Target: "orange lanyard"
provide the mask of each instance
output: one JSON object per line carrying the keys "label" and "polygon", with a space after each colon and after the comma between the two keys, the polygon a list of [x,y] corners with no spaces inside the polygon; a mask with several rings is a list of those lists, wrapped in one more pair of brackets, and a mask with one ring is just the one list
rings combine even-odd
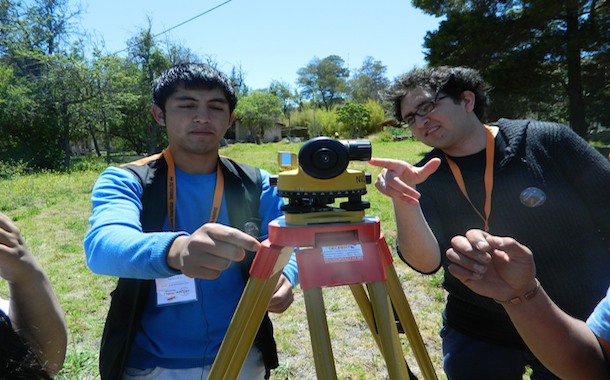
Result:
{"label": "orange lanyard", "polygon": [[484,177],[485,193],[484,215],[474,206],[467,192],[461,172],[457,164],[445,154],[448,163],[454,177],[462,193],[468,201],[474,210],[484,223],[484,230],[489,231],[489,218],[491,210],[491,198],[493,186],[494,153],[495,147],[494,140],[494,136],[490,127],[486,125],[485,126],[487,134],[486,137],[486,161]]}
{"label": "orange lanyard", "polygon": [[[168,146],[162,153],[168,165],[167,184],[167,212],[171,229],[174,230],[175,226],[176,203],[177,197],[175,165],[171,151]],[[222,200],[222,196],[224,188],[224,177],[219,163],[218,162],[216,172],[217,178],[215,186],[213,201],[212,207],[209,220],[210,223],[215,223],[217,220]]]}

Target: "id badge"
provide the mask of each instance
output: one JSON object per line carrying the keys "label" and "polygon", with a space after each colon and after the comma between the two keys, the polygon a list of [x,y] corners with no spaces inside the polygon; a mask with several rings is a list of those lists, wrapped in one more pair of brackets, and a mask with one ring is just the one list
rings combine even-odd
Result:
{"label": "id badge", "polygon": [[182,274],[170,277],[155,279],[157,300],[157,306],[165,306],[184,303],[193,302],[197,301],[197,293],[194,279]]}

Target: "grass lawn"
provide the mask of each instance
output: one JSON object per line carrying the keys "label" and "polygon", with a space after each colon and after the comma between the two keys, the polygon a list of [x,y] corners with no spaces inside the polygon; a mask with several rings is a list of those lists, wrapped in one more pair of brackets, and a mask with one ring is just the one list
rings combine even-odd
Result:
{"label": "grass lawn", "polygon": [[[24,175],[16,174],[0,180],[0,210],[16,221],[32,251],[45,267],[65,312],[69,331],[69,344],[66,365],[56,379],[97,379],[97,365],[99,342],[110,299],[109,294],[116,282],[115,278],[96,275],[90,272],[86,265],[81,241],[89,226],[91,188],[105,164],[94,161],[78,162],[77,168],[69,173],[40,173]],[[342,379],[387,379],[385,365],[348,287],[324,288],[325,304],[338,376]],[[440,313],[444,304],[445,295],[441,285],[441,272],[431,276],[420,275],[398,260],[395,266],[426,347],[440,379],[445,378],[441,368],[440,339],[437,334],[441,324]],[[286,312],[273,317],[280,358],[280,366],[272,375],[272,379],[315,379],[315,372],[302,291],[297,287],[294,305]],[[301,144],[279,142],[270,144],[235,144],[221,149],[221,154],[265,169],[272,173],[277,173],[277,151],[298,151]],[[391,202],[369,185],[369,193],[363,198],[372,204],[367,214],[380,217],[384,234],[390,248],[394,251],[395,231]],[[401,158],[411,162],[417,161],[428,148],[417,142],[406,140],[398,142],[373,142],[373,155],[379,157]],[[405,337],[401,335],[406,358],[413,371],[419,375],[419,369]],[[370,172],[374,180],[379,170],[363,162],[352,162],[349,167]],[[7,298],[6,284],[1,283],[0,294]]]}

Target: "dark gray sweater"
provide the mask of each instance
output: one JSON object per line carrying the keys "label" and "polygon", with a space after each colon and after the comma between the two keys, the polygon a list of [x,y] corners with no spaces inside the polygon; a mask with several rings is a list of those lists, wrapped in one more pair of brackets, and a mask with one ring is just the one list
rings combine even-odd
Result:
{"label": "dark gray sweater", "polygon": [[[530,248],[534,254],[538,278],[549,295],[563,310],[580,319],[585,319],[604,296],[610,281],[610,162],[569,128],[560,124],[502,119],[492,124],[500,128],[496,141],[494,180],[491,215],[489,219],[490,233],[501,236],[510,236]],[[443,152],[434,148],[418,165],[438,156],[443,162],[439,170],[417,188],[422,194],[421,202],[424,213],[439,242],[445,268],[448,263],[444,254],[449,247],[451,238],[472,228],[483,228],[483,224],[459,189],[448,166]],[[446,271],[444,285],[449,294],[444,316],[447,324],[461,332],[479,339],[514,347],[525,347],[502,307],[492,300],[476,295]],[[455,159],[463,175],[469,195],[479,210],[483,210],[484,196],[483,174],[485,165],[484,151],[474,155]],[[527,207],[519,198],[523,190],[532,187],[541,190],[546,197],[545,202],[537,207]]]}

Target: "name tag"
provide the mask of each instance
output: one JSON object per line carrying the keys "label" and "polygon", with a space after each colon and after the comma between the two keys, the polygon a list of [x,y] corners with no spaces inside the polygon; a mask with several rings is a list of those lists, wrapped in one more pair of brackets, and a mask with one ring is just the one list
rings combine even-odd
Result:
{"label": "name tag", "polygon": [[197,293],[194,279],[181,274],[166,278],[155,279],[156,286],[157,302],[157,306],[163,306],[191,302],[195,302],[197,299]]}

